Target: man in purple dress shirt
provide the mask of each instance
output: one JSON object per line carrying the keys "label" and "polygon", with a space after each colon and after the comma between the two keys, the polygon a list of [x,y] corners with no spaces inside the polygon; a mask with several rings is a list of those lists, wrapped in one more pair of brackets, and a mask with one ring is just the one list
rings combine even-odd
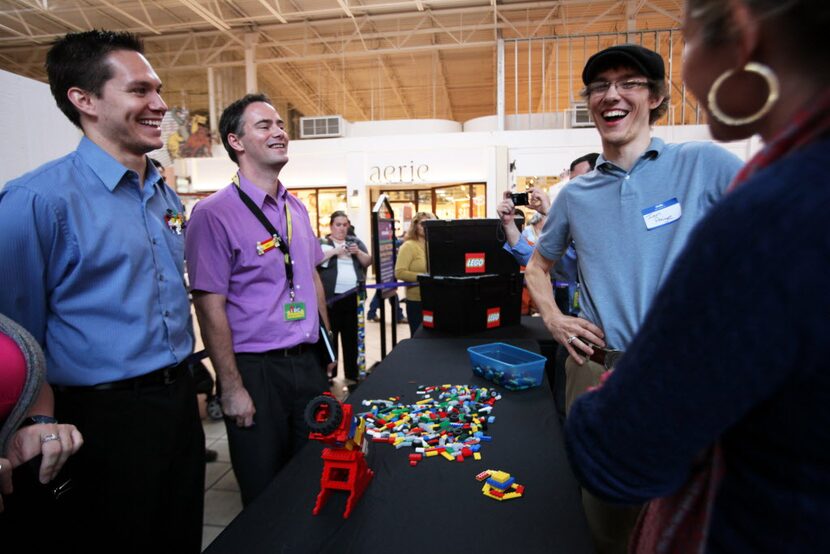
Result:
{"label": "man in purple dress shirt", "polygon": [[[249,94],[224,109],[219,126],[224,147],[240,168],[232,183],[197,204],[188,223],[185,254],[195,307],[205,345],[217,373],[232,462],[245,506],[251,502],[307,440],[308,432],[303,419],[305,406],[312,398],[329,389],[326,370],[314,349],[319,335],[318,311],[329,328],[323,287],[315,267],[324,257],[320,246],[312,231],[306,209],[277,179],[287,160],[288,137],[281,118],[266,96]],[[279,237],[276,241],[256,212],[266,218]]]}

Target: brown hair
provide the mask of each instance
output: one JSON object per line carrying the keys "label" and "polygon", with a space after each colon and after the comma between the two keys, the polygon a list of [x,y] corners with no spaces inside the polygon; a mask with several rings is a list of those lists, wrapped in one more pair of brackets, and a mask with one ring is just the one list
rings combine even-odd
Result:
{"label": "brown hair", "polygon": [[435,219],[435,217],[432,213],[428,212],[417,212],[413,217],[405,235],[405,240],[417,240],[418,238],[416,228],[417,230],[417,224],[421,222],[426,219]]}

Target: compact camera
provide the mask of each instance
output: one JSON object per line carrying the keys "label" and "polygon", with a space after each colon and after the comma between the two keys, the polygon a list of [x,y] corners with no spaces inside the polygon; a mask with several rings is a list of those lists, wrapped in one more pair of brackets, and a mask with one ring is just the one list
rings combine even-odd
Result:
{"label": "compact camera", "polygon": [[529,205],[529,194],[526,192],[522,192],[520,193],[510,193],[510,198],[514,205],[515,206],[525,206]]}

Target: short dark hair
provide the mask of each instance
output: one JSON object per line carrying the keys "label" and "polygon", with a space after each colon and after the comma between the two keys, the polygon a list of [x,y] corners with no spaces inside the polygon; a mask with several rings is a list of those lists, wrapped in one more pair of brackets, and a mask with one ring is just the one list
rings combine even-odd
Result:
{"label": "short dark hair", "polygon": [[227,136],[232,133],[240,137],[244,135],[243,116],[245,109],[252,103],[260,102],[272,104],[270,98],[264,94],[259,93],[257,94],[248,94],[228,105],[222,113],[219,122],[219,131],[223,145],[232,161],[238,164],[238,159],[235,150],[230,146]]}
{"label": "short dark hair", "polygon": [[596,162],[599,156],[599,153],[591,153],[584,155],[577,158],[571,162],[569,170],[573,172],[576,166],[584,162],[587,162],[592,170],[596,168]]}
{"label": "short dark hair", "polygon": [[133,33],[102,30],[93,30],[79,33],[70,33],[54,42],[47,54],[45,66],[47,73],[51,91],[59,108],[73,124],[81,129],[80,114],[66,95],[70,87],[78,87],[99,97],[105,84],[112,76],[112,69],[107,60],[108,55],[114,51],[125,50],[144,53],[143,42]]}

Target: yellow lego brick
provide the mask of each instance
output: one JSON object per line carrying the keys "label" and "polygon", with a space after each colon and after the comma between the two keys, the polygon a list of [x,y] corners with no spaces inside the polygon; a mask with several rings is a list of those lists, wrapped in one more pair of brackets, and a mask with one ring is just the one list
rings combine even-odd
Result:
{"label": "yellow lego brick", "polygon": [[445,451],[442,451],[441,454],[444,457],[449,461],[455,461],[455,458],[451,455]]}
{"label": "yellow lego brick", "polygon": [[433,450],[425,452],[425,456],[428,457],[433,457],[438,455],[439,453],[439,452],[435,450]]}
{"label": "yellow lego brick", "polygon": [[474,459],[477,460],[481,460],[481,454],[477,452],[476,451],[473,455]]}

